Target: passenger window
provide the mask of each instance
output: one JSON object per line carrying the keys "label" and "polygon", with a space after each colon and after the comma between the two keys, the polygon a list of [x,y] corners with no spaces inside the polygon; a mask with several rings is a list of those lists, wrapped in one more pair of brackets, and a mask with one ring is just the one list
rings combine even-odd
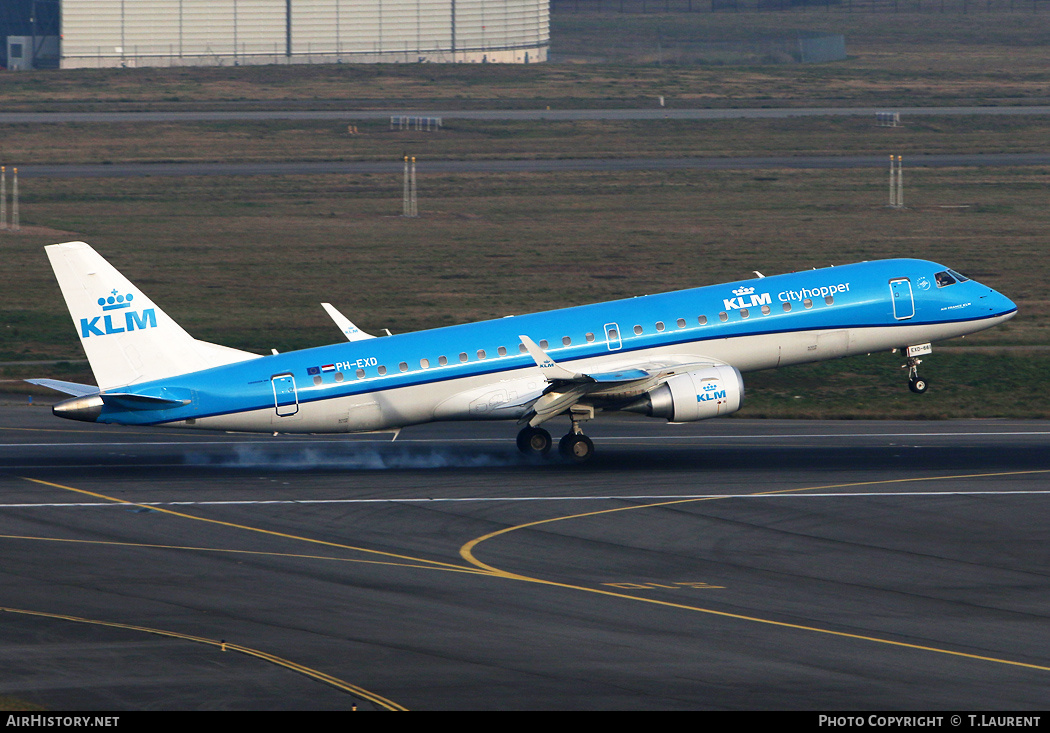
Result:
{"label": "passenger window", "polygon": [[636,335],[640,335],[643,333],[643,329],[641,325],[638,325],[634,326],[634,332]]}
{"label": "passenger window", "polygon": [[459,356],[459,360],[464,363],[468,361],[468,356],[465,352],[461,352]]}
{"label": "passenger window", "polygon": [[541,349],[546,350],[549,348],[549,342],[545,339],[540,341],[539,345],[540,345]]}
{"label": "passenger window", "polygon": [[608,329],[608,340],[615,340],[619,338],[618,333],[616,329]]}
{"label": "passenger window", "polygon": [[741,309],[740,312],[740,316],[745,319],[749,317],[749,310],[747,309]]}
{"label": "passenger window", "polygon": [[426,369],[429,368],[430,364],[429,365],[429,360],[423,357],[420,361],[420,365],[422,369]]}
{"label": "passenger window", "polygon": [[761,311],[763,315],[769,315],[771,311],[770,307],[768,305],[764,305],[761,307]]}
{"label": "passenger window", "polygon": [[380,376],[382,376],[386,374],[388,369],[384,366],[379,366],[378,368],[378,372]]}
{"label": "passenger window", "polygon": [[365,373],[364,369],[357,369],[356,372],[356,378],[361,379],[365,377]]}
{"label": "passenger window", "polygon": [[344,376],[342,372],[337,372],[335,375],[335,380],[336,382],[340,382],[344,381]]}
{"label": "passenger window", "polygon": [[440,356],[438,360],[439,365],[443,366],[447,365],[448,361],[446,356]]}
{"label": "passenger window", "polygon": [[791,303],[789,302],[784,302],[783,304],[783,308],[784,312],[790,312],[792,308]]}
{"label": "passenger window", "polygon": [[478,360],[482,360],[486,358],[486,352],[483,350],[478,350],[477,355]]}
{"label": "passenger window", "polygon": [[706,316],[702,315],[698,316],[698,321],[699,325],[706,325],[708,320]]}
{"label": "passenger window", "polygon": [[725,322],[728,320],[728,314],[725,312],[721,312],[720,311],[719,316],[720,321]]}
{"label": "passenger window", "polygon": [[677,319],[677,327],[679,328],[683,328],[686,326],[686,322],[684,318],[681,318]]}
{"label": "passenger window", "polygon": [[500,346],[497,351],[498,355],[501,356],[505,356],[507,355],[507,351],[506,347]]}
{"label": "passenger window", "polygon": [[834,302],[834,297],[831,295],[829,295],[825,297],[825,301],[827,305],[832,305]]}
{"label": "passenger window", "polygon": [[408,366],[406,362],[401,362],[399,365],[399,371],[401,372],[405,372],[408,370]]}
{"label": "passenger window", "polygon": [[594,341],[595,337],[593,333],[589,332],[588,332],[585,337],[587,342],[590,343]]}
{"label": "passenger window", "polygon": [[803,302],[804,308],[808,309],[812,308],[813,304],[812,300],[807,298]]}
{"label": "passenger window", "polygon": [[657,332],[662,332],[665,328],[665,324],[662,322],[657,322],[656,325],[655,323]]}
{"label": "passenger window", "polygon": [[527,349],[526,346],[522,343],[519,344],[519,349],[520,353],[526,353]]}
{"label": "passenger window", "polygon": [[315,375],[313,378],[313,382],[315,386],[320,386],[322,383],[322,377],[319,375]]}
{"label": "passenger window", "polygon": [[571,337],[565,336],[567,337],[563,337],[562,342],[564,346],[568,346],[571,345]]}

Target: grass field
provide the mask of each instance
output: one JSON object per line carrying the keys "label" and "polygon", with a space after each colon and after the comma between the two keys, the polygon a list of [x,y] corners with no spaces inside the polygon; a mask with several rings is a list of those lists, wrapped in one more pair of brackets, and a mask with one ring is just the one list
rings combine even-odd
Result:
{"label": "grass field", "polygon": [[[390,132],[383,123],[358,123],[360,135],[348,136],[345,124],[301,123],[2,126],[0,156],[7,164],[140,161],[397,160],[406,153],[420,157],[420,220],[401,219],[398,175],[23,180],[21,234],[1,233],[0,361],[63,360],[66,366],[2,366],[4,379],[47,375],[89,382],[75,334],[40,247],[55,241],[88,240],[197,337],[263,353],[334,342],[339,336],[317,303],[331,300],[366,330],[398,332],[748,277],[883,257],[921,256],[947,263],[1010,295],[1022,314],[1005,326],[934,351],[923,367],[935,388],[919,399],[905,390],[898,356],[885,354],[750,376],[747,415],[864,417],[1049,416],[1047,295],[1048,168],[908,168],[910,159],[925,153],[1046,151],[1047,118],[1027,117],[921,117],[888,131],[865,119],[770,120],[690,123],[509,123],[452,122],[438,134]],[[888,19],[812,12],[642,18],[615,27],[639,38],[670,20],[697,33],[760,33],[774,26],[850,24],[868,40],[848,43],[852,59],[829,65],[733,67],[566,63],[527,67],[282,67],[90,71],[4,75],[0,98],[6,108],[206,108],[259,105],[357,108],[404,105],[411,98],[449,106],[651,106],[660,92],[674,105],[871,104],[892,98],[900,105],[981,101],[1046,102],[1050,81],[1044,54],[1050,13],[1012,16],[988,29],[988,17],[922,17],[929,36],[921,38],[904,15]],[[907,211],[888,210],[886,171],[848,170],[429,175],[425,161],[452,158],[533,158],[623,155],[884,154],[905,154]],[[608,15],[556,17],[555,41],[581,48],[608,31]]]}
{"label": "grass field", "polygon": [[357,121],[348,116],[359,134],[350,135],[344,123],[303,121],[287,122],[57,124],[43,125],[7,125],[0,149],[6,161],[30,161],[37,164],[136,162],[234,162],[400,160],[406,154],[423,160],[776,155],[898,155],[913,156],[958,152],[1007,153],[1045,152],[1050,132],[1050,116],[904,116],[902,128],[879,128],[870,117],[834,117],[708,121],[592,121],[494,122],[447,119],[441,132],[396,131],[385,121]]}

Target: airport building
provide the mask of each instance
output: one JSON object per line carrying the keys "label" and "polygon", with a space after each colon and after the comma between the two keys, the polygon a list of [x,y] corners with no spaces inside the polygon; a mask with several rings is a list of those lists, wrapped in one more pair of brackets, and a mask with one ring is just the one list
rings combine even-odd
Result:
{"label": "airport building", "polygon": [[[549,0],[59,0],[50,0],[57,8],[57,63],[61,68],[336,63],[532,63],[546,61],[549,47]],[[32,0],[11,0],[13,6],[37,6]],[[34,27],[34,39],[37,32],[48,36],[48,30]]]}

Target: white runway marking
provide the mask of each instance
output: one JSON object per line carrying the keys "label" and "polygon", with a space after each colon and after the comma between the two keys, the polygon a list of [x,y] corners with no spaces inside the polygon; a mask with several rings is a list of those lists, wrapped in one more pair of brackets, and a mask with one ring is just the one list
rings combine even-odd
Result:
{"label": "white runway marking", "polygon": [[[708,441],[746,439],[776,440],[781,439],[903,438],[958,437],[962,436],[987,437],[1048,436],[1050,431],[994,431],[972,432],[893,433],[775,434],[764,433],[721,435],[696,435],[600,436],[597,441]],[[305,439],[287,438],[283,440],[265,439],[239,440],[209,440],[205,437],[198,440],[170,441],[42,443],[0,443],[0,448],[63,447],[144,447],[150,446],[193,447],[216,445],[259,445],[281,447],[318,444],[323,445],[351,446],[356,444],[375,443],[385,444],[392,443],[392,439],[345,437],[341,439]],[[501,436],[488,438],[398,438],[397,444],[415,443],[430,444],[438,443],[450,446],[466,443],[507,443],[511,438]]]}
{"label": "white runway marking", "polygon": [[491,502],[594,501],[654,501],[736,499],[801,499],[824,498],[902,497],[992,496],[1035,495],[1050,495],[1049,490],[993,491],[862,492],[850,493],[846,492],[773,494],[696,494],[674,495],[626,495],[491,497],[447,497],[344,499],[288,500],[239,500],[205,501],[131,502],[31,503],[0,504],[0,509],[25,508],[119,507],[180,506],[243,506],[345,504]]}

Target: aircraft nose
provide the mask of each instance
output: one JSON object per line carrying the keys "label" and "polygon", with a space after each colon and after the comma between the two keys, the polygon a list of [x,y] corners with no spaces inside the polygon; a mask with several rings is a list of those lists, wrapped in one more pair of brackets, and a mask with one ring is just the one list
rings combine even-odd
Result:
{"label": "aircraft nose", "polygon": [[1017,311],[1017,306],[1012,300],[993,289],[989,289],[988,300],[988,308],[996,315],[1014,315]]}

